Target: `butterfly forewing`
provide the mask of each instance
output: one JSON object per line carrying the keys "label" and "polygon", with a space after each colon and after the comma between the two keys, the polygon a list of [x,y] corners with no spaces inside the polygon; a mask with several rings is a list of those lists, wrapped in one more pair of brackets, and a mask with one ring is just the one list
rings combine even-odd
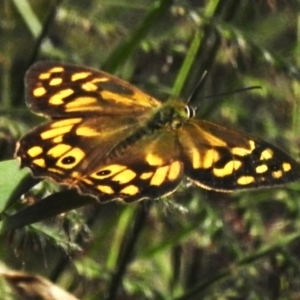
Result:
{"label": "butterfly forewing", "polygon": [[185,124],[179,131],[179,138],[183,152],[183,159],[185,167],[185,174],[193,181],[200,186],[205,188],[224,192],[242,189],[265,187],[283,184],[289,182],[294,181],[300,178],[300,167],[298,163],[283,151],[272,145],[266,142],[239,132],[206,121],[198,120],[193,120]]}
{"label": "butterfly forewing", "polygon": [[108,155],[124,137],[132,135],[138,125],[138,118],[133,119],[130,116],[119,118],[117,123],[113,118],[102,116],[98,118],[85,118],[79,117],[53,121],[39,126],[20,139],[16,155],[20,157],[22,166],[29,166],[35,176],[50,177],[61,183],[66,183],[74,181],[74,169],[78,175],[92,171],[96,160],[98,161],[105,160]]}
{"label": "butterfly forewing", "polygon": [[224,192],[233,190],[277,185],[296,180],[300,178],[299,164],[282,151],[266,142],[212,123],[191,118],[184,104],[179,101],[168,101],[163,104],[124,81],[118,78],[103,72],[84,67],[57,63],[42,63],[35,64],[27,73],[25,80],[27,104],[34,111],[50,117],[52,120],[36,128],[21,138],[17,146],[16,155],[21,161],[21,166],[28,166],[35,176],[48,177],[59,183],[78,188],[83,193],[91,195],[102,201],[118,199],[128,202],[149,198],[155,199],[171,193],[176,189],[185,175],[198,185],[205,188]]}
{"label": "butterfly forewing", "polygon": [[85,67],[56,63],[40,62],[32,66],[28,71],[25,78],[26,98],[27,105],[35,112],[43,114],[52,117],[62,117],[67,118],[76,115],[86,116],[90,114],[112,115],[137,114],[161,105],[160,102],[149,96],[128,83],[118,78],[104,72]]}

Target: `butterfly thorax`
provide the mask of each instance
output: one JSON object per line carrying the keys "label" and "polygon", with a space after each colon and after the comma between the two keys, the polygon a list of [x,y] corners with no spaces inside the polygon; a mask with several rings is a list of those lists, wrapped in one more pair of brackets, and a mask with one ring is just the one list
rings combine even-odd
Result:
{"label": "butterfly thorax", "polygon": [[157,129],[161,129],[166,126],[171,128],[175,130],[181,126],[192,116],[193,116],[192,109],[187,106],[183,103],[179,101],[173,100],[168,100],[162,107],[158,108],[151,119],[149,120],[148,125],[149,128]]}
{"label": "butterfly thorax", "polygon": [[145,137],[150,136],[155,136],[164,130],[168,130],[175,131],[185,123],[193,114],[191,112],[191,108],[187,107],[185,104],[175,100],[170,100],[155,110],[150,112],[143,122],[128,136],[127,136],[121,141],[112,149],[107,153],[107,159],[122,155],[129,147]]}

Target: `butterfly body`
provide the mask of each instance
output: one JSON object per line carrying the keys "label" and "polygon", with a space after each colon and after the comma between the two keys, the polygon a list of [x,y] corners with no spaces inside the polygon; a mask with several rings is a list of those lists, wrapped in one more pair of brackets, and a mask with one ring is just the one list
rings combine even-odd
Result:
{"label": "butterfly body", "polygon": [[193,110],[180,101],[172,100],[162,103],[122,80],[106,73],[84,67],[54,63],[37,63],[28,72],[25,80],[28,105],[34,112],[51,117],[51,121],[37,127],[20,139],[16,152],[21,162],[21,166],[28,166],[35,176],[48,177],[59,183],[78,188],[82,193],[92,195],[102,202],[118,199],[128,202],[149,198],[157,198],[173,192],[185,176],[198,185],[205,188],[224,192],[235,190],[277,185],[300,179],[300,168],[298,163],[282,151],[268,143],[239,132],[205,121],[196,119]]}

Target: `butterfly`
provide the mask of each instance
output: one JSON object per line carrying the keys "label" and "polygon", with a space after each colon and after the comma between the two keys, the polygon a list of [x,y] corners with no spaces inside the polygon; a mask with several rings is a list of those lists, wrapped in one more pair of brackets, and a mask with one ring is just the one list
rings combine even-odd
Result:
{"label": "butterfly", "polygon": [[86,67],[60,63],[38,62],[27,71],[25,78],[26,101],[28,106],[33,112],[49,117],[49,121],[35,128],[21,138],[17,144],[16,155],[21,163],[21,167],[29,167],[35,177],[47,177],[58,183],[77,188],[81,193],[90,195],[102,202],[118,199],[127,203],[147,198],[154,199],[173,193],[184,178],[203,188],[223,192],[280,185],[300,178],[300,168],[298,163],[283,151],[267,142],[248,135],[195,117],[195,109],[178,100],[169,100],[163,103],[148,95],[127,82],[107,73]]}

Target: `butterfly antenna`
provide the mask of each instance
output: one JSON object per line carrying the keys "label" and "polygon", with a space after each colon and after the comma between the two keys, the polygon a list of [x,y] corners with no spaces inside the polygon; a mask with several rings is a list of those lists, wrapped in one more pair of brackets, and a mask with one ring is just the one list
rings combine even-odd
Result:
{"label": "butterfly antenna", "polygon": [[228,92],[221,93],[205,96],[201,97],[201,99],[205,99],[218,97],[232,94],[246,91],[256,89],[261,89],[261,86],[251,86],[253,87],[248,87],[235,90]]}
{"label": "butterfly antenna", "polygon": [[207,71],[205,70],[202,75],[200,79],[192,91],[190,95],[187,100],[187,103],[190,103],[193,97],[197,94],[198,90],[202,87],[202,83],[204,82],[204,78],[206,77],[207,73]]}
{"label": "butterfly antenna", "polygon": [[[217,94],[210,95],[202,97],[201,98],[201,99],[205,99],[217,97],[224,96],[232,94],[246,91],[254,89],[261,89],[261,86],[251,86],[253,87],[248,87],[235,90],[228,92],[221,93]],[[201,88],[205,78],[208,72],[206,71],[204,71],[200,79],[192,91],[190,95],[187,100],[187,103],[191,103],[193,98]]]}

